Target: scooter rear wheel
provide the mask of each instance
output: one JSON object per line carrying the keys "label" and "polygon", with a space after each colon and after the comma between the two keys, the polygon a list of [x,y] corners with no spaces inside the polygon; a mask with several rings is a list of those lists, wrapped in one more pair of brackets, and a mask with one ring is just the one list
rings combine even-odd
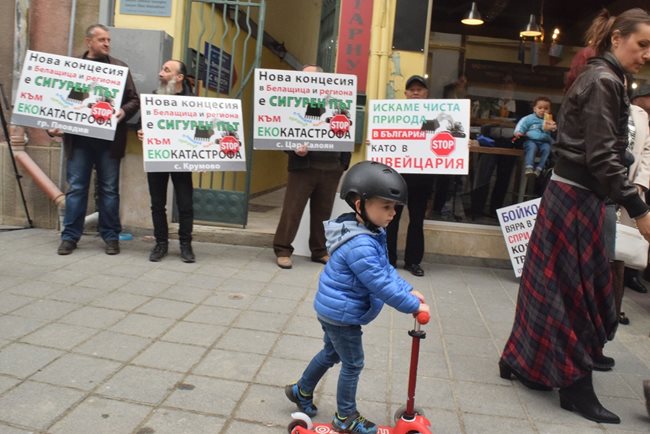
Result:
{"label": "scooter rear wheel", "polygon": [[298,427],[301,427],[307,429],[308,427],[308,423],[303,420],[295,419],[291,422],[290,422],[287,428],[289,434],[292,434],[294,429]]}

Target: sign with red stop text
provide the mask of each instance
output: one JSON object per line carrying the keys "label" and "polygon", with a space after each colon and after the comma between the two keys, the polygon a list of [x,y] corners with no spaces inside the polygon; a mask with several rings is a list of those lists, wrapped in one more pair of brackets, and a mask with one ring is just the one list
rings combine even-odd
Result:
{"label": "sign with red stop text", "polygon": [[440,99],[434,100],[410,99],[408,100],[371,100],[368,105],[368,138],[367,159],[384,163],[392,167],[401,173],[422,173],[468,175],[470,108],[470,99]]}

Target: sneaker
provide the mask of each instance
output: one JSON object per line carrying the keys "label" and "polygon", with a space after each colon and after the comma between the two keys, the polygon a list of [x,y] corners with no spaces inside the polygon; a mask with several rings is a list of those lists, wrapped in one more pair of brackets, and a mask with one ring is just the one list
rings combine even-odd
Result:
{"label": "sneaker", "polygon": [[408,264],[403,267],[413,275],[419,277],[424,276],[424,271],[419,264]]}
{"label": "sneaker", "polygon": [[536,168],[534,171],[534,175],[537,177],[539,177],[541,175],[542,171],[542,169],[540,168]]}
{"label": "sneaker", "polygon": [[290,257],[284,256],[279,256],[281,257],[277,257],[276,261],[278,266],[283,269],[291,269],[292,267],[292,261]]}
{"label": "sneaker", "polygon": [[195,261],[195,256],[193,250],[191,246],[191,243],[187,242],[182,242],[180,245],[180,255],[183,262],[188,263],[194,263]]}
{"label": "sneaker", "polygon": [[333,428],[340,433],[376,434],[378,429],[376,425],[368,420],[357,412],[345,418],[340,418],[338,414],[335,414],[332,424]]}
{"label": "sneaker", "polygon": [[533,175],[534,173],[533,167],[529,166],[525,168],[525,175],[528,176]]}
{"label": "sneaker", "polygon": [[314,417],[317,413],[318,409],[313,402],[313,394],[305,395],[300,389],[296,382],[295,383],[285,386],[285,394],[289,400],[297,405],[298,409],[310,417]]}
{"label": "sneaker", "polygon": [[120,251],[119,240],[105,240],[105,253],[108,255],[116,255],[120,253]]}
{"label": "sneaker", "polygon": [[57,250],[58,255],[68,255],[72,253],[77,247],[77,243],[75,241],[69,240],[62,240]]}
{"label": "sneaker", "polygon": [[149,260],[152,262],[158,262],[168,254],[168,242],[156,242],[156,243],[149,256]]}

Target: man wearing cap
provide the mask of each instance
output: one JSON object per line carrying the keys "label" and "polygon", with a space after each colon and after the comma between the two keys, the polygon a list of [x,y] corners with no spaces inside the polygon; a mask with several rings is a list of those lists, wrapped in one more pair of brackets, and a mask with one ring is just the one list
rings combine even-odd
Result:
{"label": "man wearing cap", "polygon": [[[428,198],[431,193],[435,175],[427,174],[402,174],[408,186],[408,200],[409,222],[405,249],[404,268],[416,276],[424,276],[424,271],[420,266],[424,253],[424,237],[423,224]],[[404,206],[396,207],[396,214],[387,228],[387,240],[389,261],[393,266],[397,266],[397,238],[399,227],[399,222]],[[428,86],[426,81],[422,76],[413,75],[406,81],[405,94],[406,99],[428,99]]]}

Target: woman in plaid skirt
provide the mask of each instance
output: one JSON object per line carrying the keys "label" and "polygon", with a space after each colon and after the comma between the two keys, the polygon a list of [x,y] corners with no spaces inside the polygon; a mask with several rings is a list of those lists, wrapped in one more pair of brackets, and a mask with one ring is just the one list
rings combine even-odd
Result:
{"label": "woman in plaid skirt", "polygon": [[620,423],[619,417],[603,407],[594,392],[592,381],[594,362],[602,358],[602,346],[613,337],[618,323],[613,297],[611,272],[603,241],[604,199],[608,197],[625,208],[636,221],[639,231],[650,241],[650,217],[647,206],[627,177],[623,159],[627,147],[629,104],[626,92],[626,74],[637,73],[650,56],[650,17],[643,9],[631,9],[615,17],[604,10],[596,17],[586,35],[596,54],[567,92],[558,117],[558,138],[554,148],[556,163],[550,183],[544,193],[529,244],[520,285],[513,328],[499,363],[501,378],[509,378],[513,375],[528,387],[539,390],[559,389],[561,407],[600,423]]}

